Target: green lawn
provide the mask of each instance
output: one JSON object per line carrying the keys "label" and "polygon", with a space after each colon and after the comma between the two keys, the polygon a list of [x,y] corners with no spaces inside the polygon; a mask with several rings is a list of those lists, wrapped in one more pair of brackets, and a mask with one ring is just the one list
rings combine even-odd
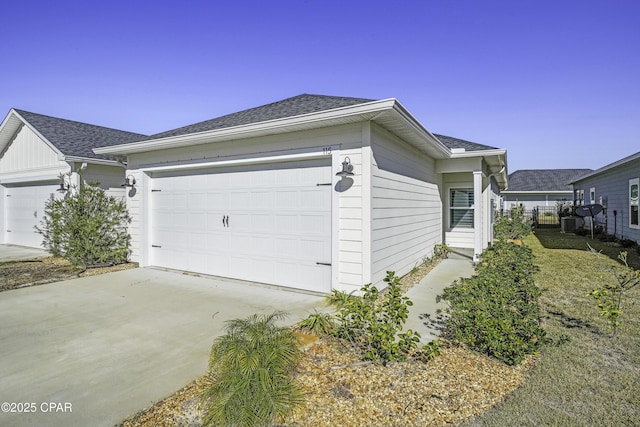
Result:
{"label": "green lawn", "polygon": [[[480,417],[468,422],[464,426],[621,426],[640,425],[640,287],[633,288],[623,307],[622,323],[615,337],[604,318],[600,317],[595,301],[585,295],[606,280],[616,280],[607,269],[621,266],[616,259],[621,248],[586,237],[560,233],[557,229],[542,229],[524,239],[525,244],[531,247],[541,270],[536,276],[536,283],[547,291],[542,296],[544,326],[550,336],[557,341],[564,335],[570,340],[561,345],[545,347],[526,384],[501,405]],[[634,249],[629,249],[629,264],[640,268],[640,258]],[[596,250],[603,252],[596,256],[588,250],[587,243]]]}

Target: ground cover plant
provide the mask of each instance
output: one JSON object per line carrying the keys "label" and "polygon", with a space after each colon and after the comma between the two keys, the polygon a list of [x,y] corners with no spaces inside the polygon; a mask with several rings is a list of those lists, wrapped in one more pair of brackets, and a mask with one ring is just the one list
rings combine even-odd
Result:
{"label": "ground cover plant", "polygon": [[[637,425],[640,417],[640,305],[637,293],[630,292],[617,335],[611,336],[609,322],[600,315],[588,293],[606,283],[615,283],[616,279],[606,268],[621,268],[622,264],[616,259],[622,247],[584,237],[562,233],[552,229],[539,229],[523,240],[532,250],[541,269],[534,275],[537,284],[546,289],[540,297],[544,329],[555,344],[543,347],[539,358],[526,383],[506,401],[485,414],[464,424],[465,427],[476,426],[516,425],[523,426],[558,425],[584,426],[599,425],[616,426]],[[603,251],[596,263],[587,243],[596,249]],[[629,253],[629,265],[637,267],[637,257]]]}

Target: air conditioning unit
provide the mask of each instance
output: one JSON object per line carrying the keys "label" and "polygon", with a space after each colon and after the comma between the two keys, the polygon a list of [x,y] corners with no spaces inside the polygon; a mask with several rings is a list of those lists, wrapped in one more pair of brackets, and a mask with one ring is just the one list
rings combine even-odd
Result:
{"label": "air conditioning unit", "polygon": [[579,218],[575,217],[562,217],[561,222],[561,232],[564,233],[574,233],[578,227],[578,222]]}

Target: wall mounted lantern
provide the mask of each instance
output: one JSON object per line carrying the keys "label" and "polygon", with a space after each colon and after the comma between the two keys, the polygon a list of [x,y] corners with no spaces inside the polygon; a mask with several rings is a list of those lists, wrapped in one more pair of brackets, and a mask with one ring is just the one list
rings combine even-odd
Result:
{"label": "wall mounted lantern", "polygon": [[56,190],[61,193],[64,193],[69,191],[71,187],[69,179],[65,179],[65,177],[68,177],[68,174],[62,174],[62,172],[59,176],[60,181],[59,188]]}
{"label": "wall mounted lantern", "polygon": [[69,184],[64,181],[64,179],[62,179],[57,190],[57,191],[62,193],[65,192],[69,191],[70,187]]}
{"label": "wall mounted lantern", "polygon": [[132,188],[135,186],[136,182],[135,178],[131,175],[130,175],[126,177],[125,182],[120,186],[124,187],[128,187]]}
{"label": "wall mounted lantern", "polygon": [[345,177],[352,176],[354,175],[353,170],[353,165],[352,165],[349,157],[345,157],[345,159],[342,163],[342,170],[337,173],[336,172],[336,176],[339,176],[343,178]]}

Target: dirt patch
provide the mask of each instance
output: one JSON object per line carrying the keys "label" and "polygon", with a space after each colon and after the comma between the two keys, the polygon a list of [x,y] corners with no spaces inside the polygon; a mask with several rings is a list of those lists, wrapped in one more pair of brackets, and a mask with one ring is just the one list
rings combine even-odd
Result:
{"label": "dirt patch", "polygon": [[[284,425],[291,426],[438,426],[459,424],[490,409],[502,401],[525,381],[527,373],[536,360],[531,356],[520,366],[512,367],[460,347],[450,346],[442,349],[441,355],[431,362],[411,361],[392,363],[386,367],[374,365],[361,365],[356,355],[332,341],[320,341],[307,349],[295,377],[305,393],[305,402]],[[203,413],[200,403],[200,396],[213,379],[204,375],[168,398],[124,421],[123,427],[166,426],[201,426]]]}
{"label": "dirt patch", "polygon": [[0,292],[18,288],[45,284],[73,278],[91,276],[138,267],[138,263],[130,263],[86,269],[74,267],[67,261],[61,258],[53,257],[49,257],[27,261],[8,262],[0,264]]}

